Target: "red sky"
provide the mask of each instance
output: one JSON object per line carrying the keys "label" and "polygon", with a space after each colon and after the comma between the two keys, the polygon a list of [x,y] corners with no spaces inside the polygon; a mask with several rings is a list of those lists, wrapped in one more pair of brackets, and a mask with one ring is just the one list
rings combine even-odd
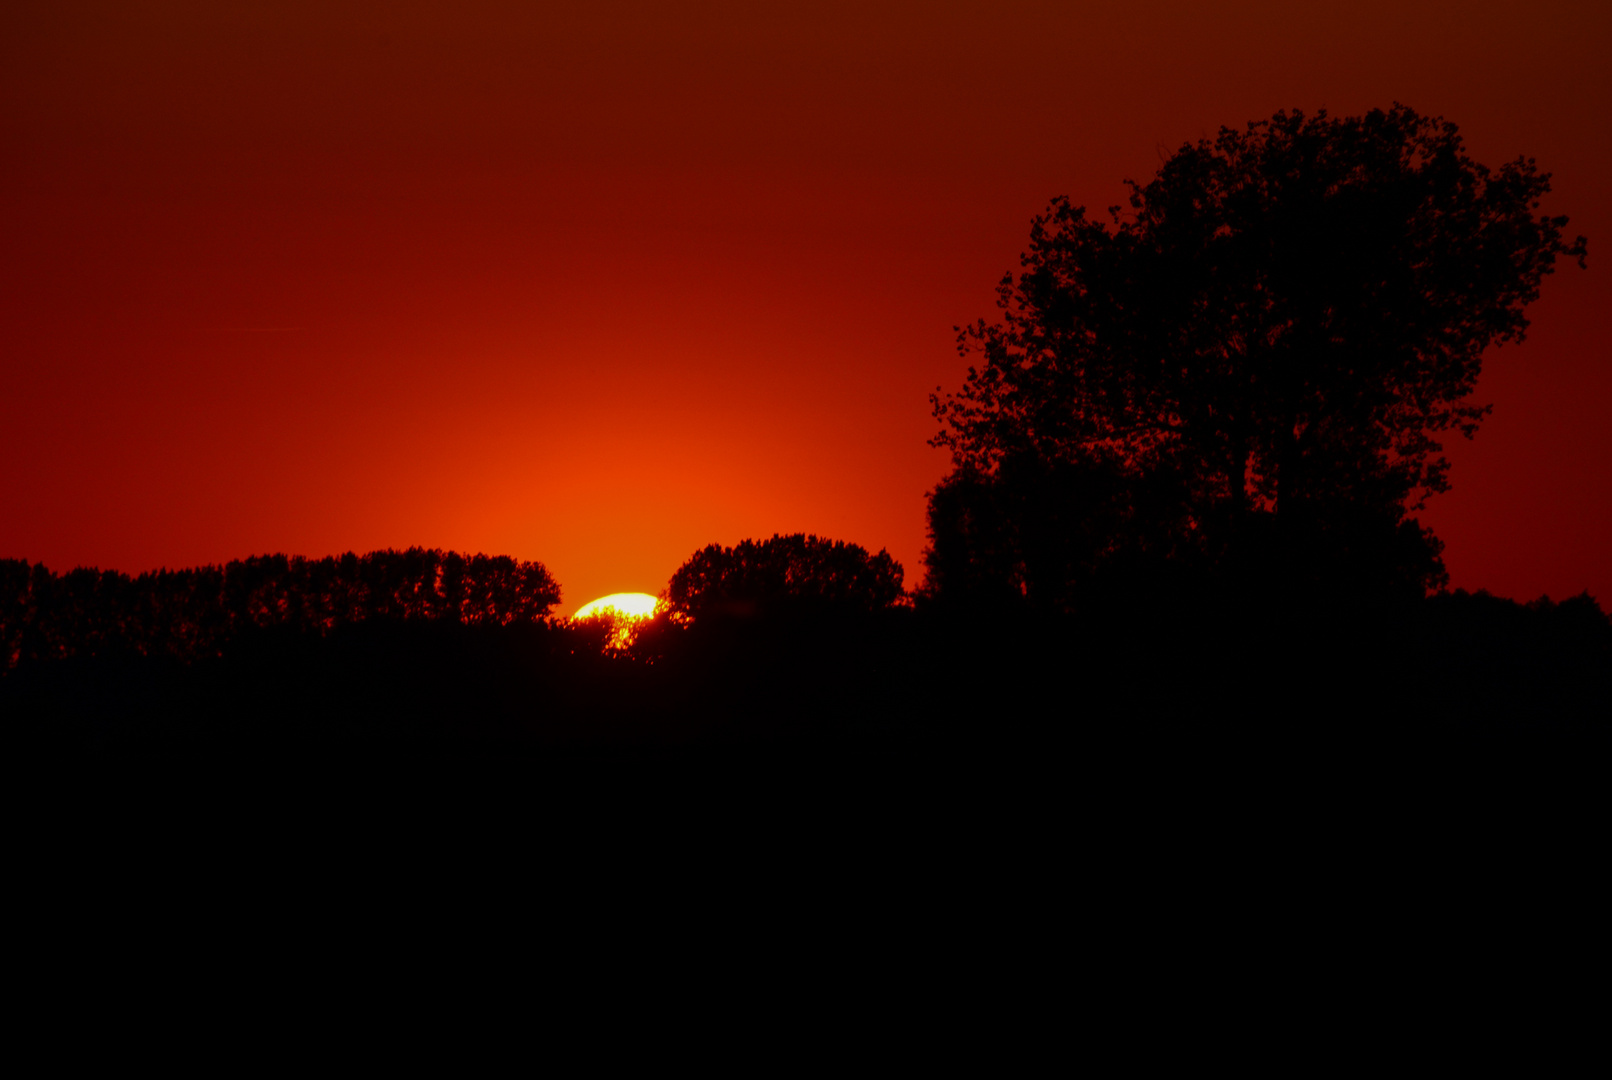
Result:
{"label": "red sky", "polygon": [[311,3],[50,3],[6,4],[0,37],[0,556],[137,571],[279,551],[311,555],[417,544],[541,559],[564,585],[567,611],[607,591],[655,591],[702,544],[802,530],[891,550],[917,584],[926,491],[945,471],[926,395],[962,380],[952,325],[993,313],[994,283],[1023,249],[1031,216],[1059,193],[1098,209],[1121,200],[1123,177],[1147,178],[1180,143],[1293,106],[1350,114],[1399,101],[1459,123],[1475,158],[1492,165],[1525,152],[1556,176],[1550,207],[1592,240],[1589,271],[1564,266],[1545,286],[1528,343],[1492,353],[1478,395],[1496,409],[1475,443],[1452,447],[1454,489],[1424,514],[1445,540],[1453,584],[1523,597],[1589,590],[1612,602],[1612,152],[1612,7],[1593,2],[1288,4],[761,4]]}

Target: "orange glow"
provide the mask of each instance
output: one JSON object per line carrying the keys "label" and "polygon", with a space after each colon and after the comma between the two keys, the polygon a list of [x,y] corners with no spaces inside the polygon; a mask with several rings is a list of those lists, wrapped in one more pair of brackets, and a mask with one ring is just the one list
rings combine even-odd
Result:
{"label": "orange glow", "polygon": [[630,582],[656,588],[702,545],[804,531],[889,551],[919,584],[926,492],[946,472],[927,395],[964,379],[953,326],[994,315],[995,285],[1026,245],[1030,218],[1061,193],[1101,214],[1181,143],[1291,107],[1349,114],[1398,101],[1459,123],[1473,157],[1492,166],[1525,153],[1556,177],[1548,206],[1590,237],[1590,270],[1565,267],[1546,283],[1527,342],[1489,356],[1476,401],[1496,406],[1475,444],[1450,438],[1453,489],[1423,515],[1445,541],[1453,585],[1527,597],[1590,590],[1612,601],[1612,263],[1612,168],[1605,119],[1612,111],[1612,4],[1492,2],[1042,4],[1000,3],[561,5],[495,0],[429,5],[92,1],[8,10],[0,63],[0,556],[138,572],[278,552],[312,556],[416,545],[542,561],[572,601]]}

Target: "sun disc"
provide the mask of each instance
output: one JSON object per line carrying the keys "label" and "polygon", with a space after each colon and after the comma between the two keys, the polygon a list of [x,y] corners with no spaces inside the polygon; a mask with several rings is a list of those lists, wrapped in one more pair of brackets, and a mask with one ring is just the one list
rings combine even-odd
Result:
{"label": "sun disc", "polygon": [[634,619],[640,619],[652,616],[659,602],[655,596],[644,593],[615,593],[591,601],[577,610],[572,618],[583,619],[603,614],[607,611],[613,611],[619,616]]}

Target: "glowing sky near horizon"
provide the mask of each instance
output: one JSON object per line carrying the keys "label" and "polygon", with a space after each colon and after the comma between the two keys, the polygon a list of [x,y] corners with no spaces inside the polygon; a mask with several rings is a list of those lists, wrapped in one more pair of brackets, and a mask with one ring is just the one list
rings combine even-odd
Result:
{"label": "glowing sky near horizon", "polygon": [[1602,256],[1612,232],[1612,7],[1579,3],[1150,4],[984,3],[837,4],[189,3],[18,3],[0,22],[0,557],[141,571],[281,551],[309,556],[416,544],[542,560],[565,588],[564,610],[607,592],[658,592],[681,561],[703,545],[801,531],[891,550],[918,582],[925,492],[944,473],[927,394],[962,381],[952,326],[994,313],[994,285],[1025,245],[1030,218],[1055,195],[1106,208],[1180,143],[1290,107],[1352,113],[1398,101],[1459,123],[1475,158],[1491,165],[1528,153],[1556,177],[1549,207],[1590,237],[1590,270],[1564,267],[1546,283],[1528,342],[1490,355],[1477,398],[1496,407],[1476,442],[1451,446],[1454,490],[1429,506],[1455,585],[1524,597],[1590,590],[1612,601],[1612,271]]}

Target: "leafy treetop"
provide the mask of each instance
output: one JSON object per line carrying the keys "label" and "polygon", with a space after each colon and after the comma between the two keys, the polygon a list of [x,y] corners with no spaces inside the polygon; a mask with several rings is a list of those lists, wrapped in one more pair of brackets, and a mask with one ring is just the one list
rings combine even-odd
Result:
{"label": "leafy treetop", "polygon": [[1586,240],[1564,240],[1565,219],[1539,213],[1550,179],[1525,157],[1492,170],[1468,157],[1454,124],[1398,106],[1344,119],[1289,111],[1181,148],[1104,223],[1062,198],[1034,220],[1021,271],[999,283],[1000,322],[959,329],[959,352],[981,356],[957,394],[931,397],[940,432],[932,442],[952,450],[955,471],[931,501],[931,564],[962,568],[984,544],[1009,564],[1024,562],[1029,518],[1042,520],[1053,547],[1080,533],[1086,553],[1058,558],[1088,569],[1120,547],[1219,560],[1255,533],[1293,550],[1372,551],[1380,568],[1399,561],[1424,585],[1441,579],[1437,540],[1403,515],[1450,485],[1440,436],[1453,429],[1471,438],[1488,409],[1470,401],[1487,347],[1523,339],[1526,310],[1560,256],[1585,262]]}
{"label": "leafy treetop", "polygon": [[672,617],[697,619],[706,614],[747,614],[783,606],[852,612],[869,612],[891,606],[903,597],[901,565],[884,550],[872,555],[860,546],[804,534],[776,535],[764,541],[746,540],[734,547],[712,544],[695,553],[673,574],[663,595]]}
{"label": "leafy treetop", "polygon": [[1467,156],[1454,124],[1400,106],[1348,119],[1286,111],[1178,150],[1145,187],[1131,180],[1130,214],[1113,207],[1106,225],[1061,198],[1035,220],[1020,276],[1006,275],[999,286],[1000,325],[976,324],[959,332],[959,351],[984,355],[958,395],[932,399],[942,430],[933,442],[951,449],[958,464],[989,474],[1006,455],[1027,451],[1050,459],[1092,454],[1139,466],[1171,462],[1192,472],[1200,498],[1249,501],[1279,510],[1284,498],[1326,497],[1326,487],[1369,478],[1384,499],[1421,498],[1449,487],[1438,433],[1454,428],[1471,437],[1487,409],[1468,403],[1487,346],[1521,339],[1529,324],[1523,312],[1560,255],[1585,260],[1586,239],[1563,240],[1566,218],[1537,214],[1550,179],[1525,157],[1492,171]]}

